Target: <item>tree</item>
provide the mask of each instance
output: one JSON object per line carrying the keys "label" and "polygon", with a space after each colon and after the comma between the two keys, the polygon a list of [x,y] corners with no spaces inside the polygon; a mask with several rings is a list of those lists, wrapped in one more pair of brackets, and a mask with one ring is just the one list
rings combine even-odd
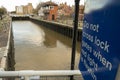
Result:
{"label": "tree", "polygon": [[7,13],[7,11],[5,7],[1,7],[0,10],[0,17],[2,20],[2,15],[3,15]]}

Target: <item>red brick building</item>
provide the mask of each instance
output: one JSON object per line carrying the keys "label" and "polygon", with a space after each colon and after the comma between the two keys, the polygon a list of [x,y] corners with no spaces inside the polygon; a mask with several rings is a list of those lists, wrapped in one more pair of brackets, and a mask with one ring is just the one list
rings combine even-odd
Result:
{"label": "red brick building", "polygon": [[61,3],[59,6],[58,10],[58,14],[59,18],[61,16],[67,16],[67,17],[72,15],[74,11],[73,11],[72,7],[71,7],[68,5],[67,5],[66,1],[65,3]]}
{"label": "red brick building", "polygon": [[[42,3],[39,11],[39,12],[41,12],[45,15],[42,17],[46,20],[56,20],[57,16],[58,6],[57,4],[50,1],[44,3]],[[39,15],[40,14],[42,13],[39,13]]]}

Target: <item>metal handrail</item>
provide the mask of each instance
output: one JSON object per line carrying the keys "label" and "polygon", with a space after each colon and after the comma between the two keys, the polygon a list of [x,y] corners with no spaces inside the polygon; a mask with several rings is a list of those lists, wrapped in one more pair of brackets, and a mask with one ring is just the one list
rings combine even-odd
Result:
{"label": "metal handrail", "polygon": [[38,71],[30,70],[26,70],[24,71],[0,71],[0,77],[13,77],[26,76],[63,76],[70,75],[68,76],[75,75],[81,75],[81,72],[78,70],[52,70]]}

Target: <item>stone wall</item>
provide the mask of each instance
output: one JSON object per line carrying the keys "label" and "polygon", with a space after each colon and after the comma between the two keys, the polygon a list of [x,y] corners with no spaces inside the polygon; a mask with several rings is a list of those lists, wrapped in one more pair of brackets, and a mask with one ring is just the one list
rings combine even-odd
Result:
{"label": "stone wall", "polygon": [[[11,19],[8,26],[7,24],[7,27],[9,27],[8,31],[8,35],[7,38],[8,36],[6,43],[7,41],[7,44],[1,47],[0,48],[0,71],[13,71],[16,69],[14,68],[15,62],[14,49],[14,42],[12,28],[11,23]],[[14,80],[14,78],[6,78],[4,79],[0,79],[3,80]]]}

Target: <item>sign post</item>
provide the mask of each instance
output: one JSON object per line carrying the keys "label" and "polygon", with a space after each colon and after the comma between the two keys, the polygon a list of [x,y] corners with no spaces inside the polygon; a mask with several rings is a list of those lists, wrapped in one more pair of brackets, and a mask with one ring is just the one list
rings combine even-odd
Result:
{"label": "sign post", "polygon": [[[80,0],[75,0],[75,14],[74,21],[73,34],[72,45],[72,49],[71,62],[71,70],[74,70],[75,60],[76,46],[77,37],[78,23],[79,9],[79,4]],[[73,76],[70,76],[70,80],[73,80],[74,79]]]}
{"label": "sign post", "polygon": [[120,19],[120,1],[118,0],[87,0],[85,6],[85,12],[83,29],[82,38],[81,59],[80,57],[80,59],[79,68],[81,72],[84,79],[85,80],[114,80],[116,79],[117,71],[119,75],[120,74],[118,71],[119,66],[120,62]]}

